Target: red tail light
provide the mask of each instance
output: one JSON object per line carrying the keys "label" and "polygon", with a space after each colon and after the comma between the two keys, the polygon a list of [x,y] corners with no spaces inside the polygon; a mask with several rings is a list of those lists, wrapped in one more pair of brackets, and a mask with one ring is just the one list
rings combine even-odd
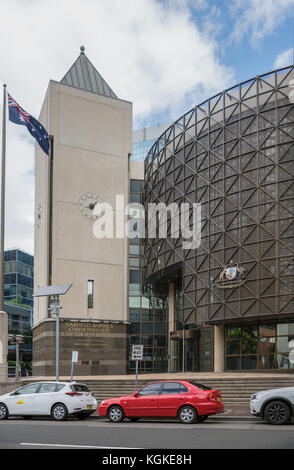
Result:
{"label": "red tail light", "polygon": [[209,393],[207,396],[207,399],[210,401],[215,402],[216,400],[216,398],[214,394],[213,393]]}
{"label": "red tail light", "polygon": [[81,396],[82,394],[83,393],[75,392],[65,392],[66,394],[72,397],[75,396]]}
{"label": "red tail light", "polygon": [[221,400],[221,392],[217,390],[216,391],[212,391],[207,394],[207,398],[209,401],[216,402],[220,402]]}

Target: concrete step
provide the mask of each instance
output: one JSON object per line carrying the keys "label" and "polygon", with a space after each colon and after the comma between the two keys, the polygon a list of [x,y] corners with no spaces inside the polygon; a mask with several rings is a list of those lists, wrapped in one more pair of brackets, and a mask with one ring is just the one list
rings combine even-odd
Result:
{"label": "concrete step", "polygon": [[[205,385],[211,388],[220,388],[224,390],[229,389],[236,390],[246,388],[244,389],[264,388],[268,388],[289,387],[294,387],[294,383],[282,383],[270,382],[272,383],[260,384],[248,384],[244,385],[240,384],[241,385],[219,384],[221,383],[208,384],[206,383]],[[117,385],[113,385],[107,384],[99,386],[88,384],[87,385],[93,389],[97,390],[114,389],[112,388],[124,390],[125,389],[134,388],[135,384],[134,384],[123,385],[125,386]],[[144,384],[138,384],[138,387],[140,387]]]}
{"label": "concrete step", "polygon": [[[223,401],[225,405],[234,405],[238,404],[248,406],[251,395],[259,391],[292,386],[294,387],[294,376],[287,378],[277,376],[275,377],[262,377],[239,378],[197,379],[185,379],[205,384],[213,389],[217,389],[221,391]],[[103,379],[98,380],[86,380],[82,382],[87,384],[99,404],[104,399],[113,398],[126,395],[131,395],[134,391],[135,383],[134,379]],[[149,382],[157,380],[140,378],[138,381],[138,388]],[[168,380],[184,380],[175,377]]]}

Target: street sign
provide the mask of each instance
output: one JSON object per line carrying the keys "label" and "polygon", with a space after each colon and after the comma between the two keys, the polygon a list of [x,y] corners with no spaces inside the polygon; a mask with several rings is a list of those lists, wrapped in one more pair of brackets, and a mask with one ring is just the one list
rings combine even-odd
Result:
{"label": "street sign", "polygon": [[76,362],[74,363],[78,362],[78,351],[72,351],[72,362]]}
{"label": "street sign", "polygon": [[132,360],[143,360],[143,350],[144,346],[142,345],[133,345],[132,348]]}
{"label": "street sign", "polygon": [[135,391],[137,390],[138,380],[138,362],[139,360],[143,360],[143,350],[144,346],[142,345],[133,345],[132,348],[132,360],[135,360],[136,362],[136,376],[135,387]]}

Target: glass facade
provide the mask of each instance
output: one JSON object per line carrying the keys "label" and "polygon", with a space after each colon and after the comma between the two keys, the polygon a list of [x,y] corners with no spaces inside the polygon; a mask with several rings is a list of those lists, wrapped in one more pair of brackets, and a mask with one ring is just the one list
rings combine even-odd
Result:
{"label": "glass facade", "polygon": [[174,330],[170,334],[170,372],[208,372],[213,371],[213,328],[208,326],[204,327],[200,324],[185,324],[183,321],[183,295],[181,285],[175,283],[175,288],[174,293],[175,297],[174,301],[175,307]]}
{"label": "glass facade", "polygon": [[[167,352],[168,348],[167,339],[167,330],[168,308],[167,295],[160,298],[153,296],[149,297],[145,297],[143,291],[143,252],[142,239],[138,238],[129,239],[129,320],[131,323],[129,329],[129,351],[131,360],[131,352],[133,344],[140,344],[144,345],[144,360],[139,362],[139,370],[141,373],[156,372],[163,372],[167,371]],[[138,203],[142,202],[142,198],[144,181],[136,180],[130,180],[130,202],[134,203]],[[130,360],[129,363],[129,369],[130,373],[134,373],[135,369],[135,362]]]}
{"label": "glass facade", "polygon": [[32,299],[33,291],[33,256],[16,249],[5,251],[4,280],[5,285],[4,292],[4,299],[5,303],[20,305],[29,308],[33,308],[33,297]]}
{"label": "glass facade", "polygon": [[225,358],[226,370],[250,370],[261,369],[265,370],[278,369],[294,369],[294,323],[265,323],[263,324],[251,324],[240,326],[227,326],[225,330]]}
{"label": "glass facade", "polygon": [[132,154],[130,160],[133,161],[139,161],[143,162],[145,159],[149,151],[152,146],[157,140],[160,135],[169,127],[169,124],[164,124],[162,125],[158,124],[158,125],[137,130],[133,131],[133,135]]}
{"label": "glass facade", "polygon": [[[30,361],[32,356],[32,336],[31,327],[33,323],[33,295],[34,267],[33,269],[34,260],[33,256],[18,249],[5,250],[4,277],[4,299],[5,309],[8,314],[8,319],[9,333],[24,335],[24,344],[20,345],[20,360]],[[9,345],[8,360],[15,360],[15,346]]]}
{"label": "glass facade", "polygon": [[132,154],[130,160],[133,161],[144,161],[151,147],[155,142],[158,139],[149,139],[151,140],[135,143],[133,144],[132,149]]}

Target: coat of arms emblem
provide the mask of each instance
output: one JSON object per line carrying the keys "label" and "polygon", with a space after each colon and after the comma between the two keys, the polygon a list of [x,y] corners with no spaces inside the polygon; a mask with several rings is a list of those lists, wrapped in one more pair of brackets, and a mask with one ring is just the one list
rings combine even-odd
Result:
{"label": "coat of arms emblem", "polygon": [[230,268],[226,268],[225,273],[225,275],[228,280],[232,280],[232,279],[236,278],[237,274],[238,270],[237,272],[237,267],[228,267]]}
{"label": "coat of arms emblem", "polygon": [[227,266],[221,271],[218,282],[217,282],[216,286],[223,289],[228,288],[234,288],[240,286],[245,283],[245,270],[244,268],[239,266],[238,264],[234,266],[232,261],[231,261],[229,266]]}

